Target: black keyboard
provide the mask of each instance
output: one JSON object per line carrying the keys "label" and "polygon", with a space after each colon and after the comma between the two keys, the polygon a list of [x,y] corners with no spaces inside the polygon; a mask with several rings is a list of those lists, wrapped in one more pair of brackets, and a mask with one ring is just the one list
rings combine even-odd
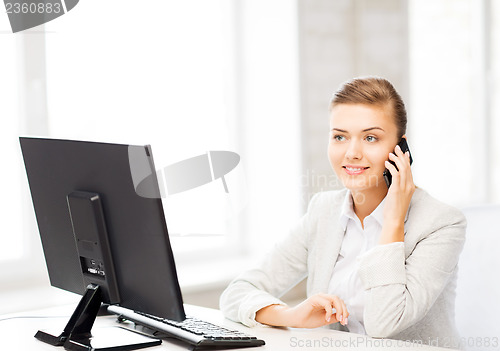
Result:
{"label": "black keyboard", "polygon": [[184,321],[180,322],[158,317],[116,306],[109,306],[108,311],[118,315],[120,318],[125,319],[164,333],[168,335],[186,342],[197,347],[251,347],[265,345],[264,341],[253,336],[238,331],[225,328],[193,317],[187,317]]}

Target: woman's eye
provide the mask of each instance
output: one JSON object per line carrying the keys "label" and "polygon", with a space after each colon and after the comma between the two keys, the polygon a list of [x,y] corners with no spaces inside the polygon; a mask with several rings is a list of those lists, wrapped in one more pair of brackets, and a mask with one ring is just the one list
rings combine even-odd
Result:
{"label": "woman's eye", "polygon": [[378,140],[376,137],[372,136],[367,136],[366,139],[368,142],[374,142]]}
{"label": "woman's eye", "polygon": [[344,136],[340,135],[334,135],[333,138],[335,141],[342,141],[346,138]]}

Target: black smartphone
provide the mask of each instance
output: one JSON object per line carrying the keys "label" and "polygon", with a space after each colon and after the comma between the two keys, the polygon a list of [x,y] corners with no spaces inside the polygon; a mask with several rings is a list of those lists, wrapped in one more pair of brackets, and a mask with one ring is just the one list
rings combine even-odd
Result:
{"label": "black smartphone", "polygon": [[[412,161],[411,151],[409,149],[407,142],[405,138],[402,138],[398,144],[400,147],[403,153],[405,153],[408,151],[410,151],[410,165],[412,164],[413,160]],[[392,176],[389,170],[386,168],[383,173],[384,178],[388,188],[389,188],[392,183]],[[389,161],[390,163],[394,165],[397,169],[396,163],[390,160]],[[392,153],[396,154],[395,151]]]}

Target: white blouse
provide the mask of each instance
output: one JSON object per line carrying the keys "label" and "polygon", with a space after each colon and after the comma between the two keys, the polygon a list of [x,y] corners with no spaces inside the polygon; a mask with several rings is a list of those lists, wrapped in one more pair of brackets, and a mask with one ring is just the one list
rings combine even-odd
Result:
{"label": "white blouse", "polygon": [[[349,190],[343,202],[340,222],[344,230],[344,237],[338,258],[333,271],[328,290],[328,293],[339,296],[345,303],[349,313],[347,329],[351,332],[362,334],[366,334],[363,315],[364,309],[365,292],[358,274],[358,257],[367,252],[376,246],[380,238],[383,222],[383,211],[386,198],[384,198],[374,211],[363,220],[364,228],[362,226],[360,220],[354,212],[352,196]],[[405,245],[401,242],[397,242],[386,245]]]}

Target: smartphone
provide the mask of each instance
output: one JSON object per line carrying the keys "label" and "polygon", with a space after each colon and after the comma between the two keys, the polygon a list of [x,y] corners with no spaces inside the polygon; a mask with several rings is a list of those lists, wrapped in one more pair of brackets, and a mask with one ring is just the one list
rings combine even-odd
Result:
{"label": "smartphone", "polygon": [[[403,153],[406,153],[408,150],[410,153],[410,165],[411,165],[413,161],[412,159],[411,152],[409,149],[407,142],[405,138],[402,138],[398,144],[400,147]],[[392,183],[392,176],[389,170],[386,168],[383,173],[384,178],[388,188],[389,188]],[[396,163],[390,160],[389,161],[390,163],[394,165],[397,169]],[[394,154],[396,154],[395,152],[394,150]]]}

